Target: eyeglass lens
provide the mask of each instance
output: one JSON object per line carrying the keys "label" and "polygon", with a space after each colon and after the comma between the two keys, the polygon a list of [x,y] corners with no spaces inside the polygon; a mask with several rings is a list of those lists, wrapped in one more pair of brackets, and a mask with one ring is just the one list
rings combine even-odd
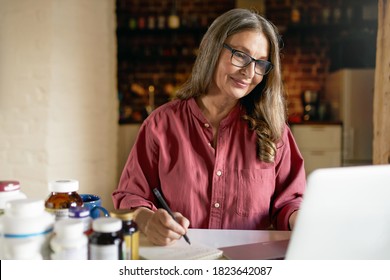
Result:
{"label": "eyeglass lens", "polygon": [[[235,51],[233,52],[232,53],[232,64],[238,67],[244,67],[248,65],[252,62],[252,58],[247,54],[243,52],[239,51]],[[271,64],[267,61],[263,61],[259,60],[261,61],[255,61],[255,73],[257,74],[264,75],[268,73],[271,69]]]}

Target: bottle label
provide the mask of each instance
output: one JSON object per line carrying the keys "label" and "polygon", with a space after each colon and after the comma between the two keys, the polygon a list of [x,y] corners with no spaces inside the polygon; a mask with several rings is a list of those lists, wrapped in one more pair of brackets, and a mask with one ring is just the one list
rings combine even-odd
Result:
{"label": "bottle label", "polygon": [[132,245],[131,247],[132,240],[132,236],[130,235],[124,235],[124,239],[125,243],[123,255],[125,260],[131,260],[132,258]]}
{"label": "bottle label", "polygon": [[133,233],[131,241],[131,259],[134,260],[138,260],[139,258],[139,231]]}
{"label": "bottle label", "polygon": [[69,216],[69,209],[65,208],[66,209],[56,209],[46,208],[46,211],[55,215],[55,220],[57,221],[63,219],[67,219]]}
{"label": "bottle label", "polygon": [[51,253],[51,259],[54,260],[87,260],[88,258],[88,250],[87,246],[84,246],[79,248],[75,248],[61,249],[60,251]]}
{"label": "bottle label", "polygon": [[[2,237],[4,254],[8,256],[9,259],[16,259],[19,257],[14,254],[21,255],[23,252],[23,255],[34,253],[33,255],[37,255],[39,254],[42,258],[46,260],[50,259],[50,248],[49,243],[53,233],[53,228],[50,228],[42,232],[30,233],[12,233],[14,234],[5,233]],[[32,242],[36,245],[37,252],[29,252],[27,251],[15,252],[15,249],[20,248],[24,248],[17,245],[23,244],[27,242]]]}
{"label": "bottle label", "polygon": [[89,251],[90,255],[89,259],[92,260],[118,260],[120,255],[123,251],[123,248],[121,247],[116,244],[110,245],[104,245],[90,244],[89,247]]}

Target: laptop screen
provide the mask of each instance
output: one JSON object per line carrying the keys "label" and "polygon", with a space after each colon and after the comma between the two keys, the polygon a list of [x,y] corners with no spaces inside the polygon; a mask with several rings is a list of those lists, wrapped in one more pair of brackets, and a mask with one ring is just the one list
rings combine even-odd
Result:
{"label": "laptop screen", "polygon": [[339,259],[390,259],[390,165],[371,165],[367,166],[341,167],[320,169],[314,171],[308,176],[307,187],[286,254],[286,259]]}

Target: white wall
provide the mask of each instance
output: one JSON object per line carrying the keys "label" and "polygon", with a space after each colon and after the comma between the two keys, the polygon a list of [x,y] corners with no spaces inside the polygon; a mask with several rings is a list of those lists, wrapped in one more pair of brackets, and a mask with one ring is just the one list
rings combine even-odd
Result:
{"label": "white wall", "polygon": [[118,138],[118,181],[123,169],[123,168],[128,158],[128,156],[134,144],[138,134],[140,126],[142,125],[139,124],[125,124],[127,125],[122,125],[119,127]]}
{"label": "white wall", "polygon": [[14,179],[19,180],[23,191],[30,197],[46,198],[48,194],[48,181],[56,179],[72,178],[80,181],[80,193],[92,192],[103,196],[103,206],[112,208],[111,193],[117,185],[117,154],[118,126],[116,72],[115,0],[0,0],[0,180]]}

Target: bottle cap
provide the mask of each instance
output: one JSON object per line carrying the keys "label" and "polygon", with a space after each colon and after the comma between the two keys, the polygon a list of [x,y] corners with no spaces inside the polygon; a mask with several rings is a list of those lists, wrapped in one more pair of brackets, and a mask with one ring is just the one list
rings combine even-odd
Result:
{"label": "bottle cap", "polygon": [[54,226],[54,230],[56,234],[64,239],[72,239],[84,234],[84,225],[80,220],[70,219],[63,219],[65,220],[60,220],[56,222]]}
{"label": "bottle cap", "polygon": [[15,217],[34,217],[39,215],[44,212],[44,200],[40,199],[37,199],[28,198],[24,199],[18,199],[6,202],[5,214]]}
{"label": "bottle cap", "polygon": [[66,193],[70,192],[74,192],[78,190],[79,188],[79,182],[76,180],[67,179],[63,180],[57,180],[49,182],[49,190],[53,192]]}
{"label": "bottle cap", "polygon": [[110,212],[110,216],[118,218],[122,220],[133,220],[134,214],[134,210],[126,209],[117,209]]}
{"label": "bottle cap", "polygon": [[20,183],[17,181],[0,181],[0,192],[7,192],[11,191],[20,190]]}
{"label": "bottle cap", "polygon": [[121,230],[122,228],[122,220],[112,217],[100,217],[93,220],[92,227],[93,231],[105,233],[117,232]]}

